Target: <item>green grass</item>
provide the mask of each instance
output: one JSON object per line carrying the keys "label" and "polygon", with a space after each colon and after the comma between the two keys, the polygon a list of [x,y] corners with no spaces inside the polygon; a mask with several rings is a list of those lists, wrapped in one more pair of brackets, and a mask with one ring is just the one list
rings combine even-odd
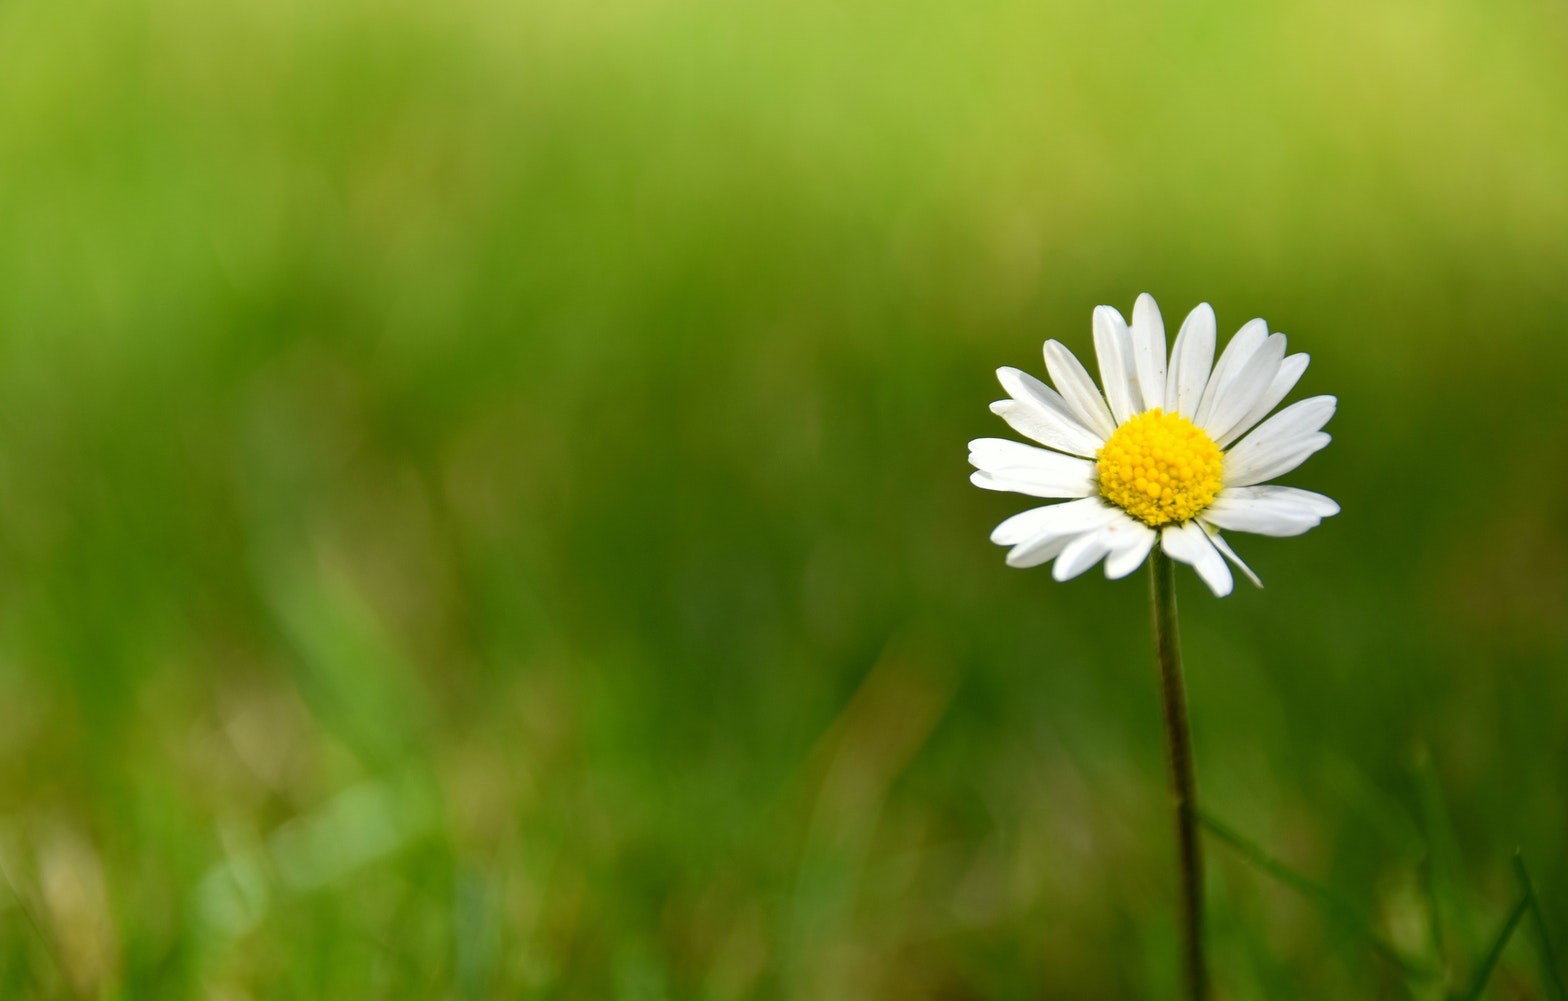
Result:
{"label": "green grass", "polygon": [[1489,973],[1493,998],[1547,995],[1537,929],[1568,939],[1568,673],[1568,394],[1568,121],[1561,113],[1568,24],[1548,2],[1301,6],[978,3],[740,4],[695,0],[198,3],[23,0],[0,7],[0,908],[0,994],[10,997],[1072,998],[1173,996],[1173,861],[1143,584],[1010,571],[985,535],[1021,502],[967,484],[963,443],[1003,428],[986,410],[998,364],[1036,369],[1046,336],[1088,352],[1090,308],[1153,291],[1172,320],[1207,299],[1227,332],[1261,314],[1315,359],[1300,392],[1339,395],[1333,445],[1289,479],[1337,497],[1345,512],[1300,540],[1238,539],[1268,588],[1214,601],[1190,575],[1179,584],[1200,788],[1207,810],[1434,976],[1407,979],[1327,910],[1210,841],[1213,968],[1224,998],[1444,997],[1467,989],[1520,895],[1512,856],[1531,859],[1536,903]]}

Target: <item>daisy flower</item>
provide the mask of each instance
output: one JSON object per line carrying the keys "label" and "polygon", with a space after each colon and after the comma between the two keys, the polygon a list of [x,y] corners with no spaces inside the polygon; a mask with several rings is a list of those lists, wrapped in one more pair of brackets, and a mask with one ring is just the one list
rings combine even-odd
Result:
{"label": "daisy flower", "polygon": [[1217,596],[1228,595],[1234,584],[1227,560],[1260,587],[1259,578],[1239,558],[1221,533],[1230,530],[1274,536],[1298,536],[1340,510],[1333,500],[1316,492],[1266,483],[1296,467],[1331,441],[1321,430],[1336,409],[1334,396],[1316,396],[1293,404],[1270,416],[1308,368],[1307,354],[1286,355],[1286,338],[1258,318],[1242,326],[1215,362],[1216,320],[1210,305],[1200,304],[1186,317],[1167,356],[1165,327],[1154,299],[1145,293],[1136,300],[1130,325],[1115,308],[1095,308],[1092,331],[1104,395],[1075,356],[1055,339],[1044,344],[1045,366],[1056,389],[1013,367],[1000,368],[997,376],[1009,397],[990,406],[1017,432],[1045,448],[993,437],[970,442],[971,481],[983,488],[1063,501],[1031,509],[1004,520],[991,535],[992,542],[1011,547],[1005,561],[1013,567],[1032,567],[1054,560],[1053,577],[1067,581],[1104,560],[1106,576],[1119,579],[1141,566],[1157,540],[1169,558],[1191,565]]}

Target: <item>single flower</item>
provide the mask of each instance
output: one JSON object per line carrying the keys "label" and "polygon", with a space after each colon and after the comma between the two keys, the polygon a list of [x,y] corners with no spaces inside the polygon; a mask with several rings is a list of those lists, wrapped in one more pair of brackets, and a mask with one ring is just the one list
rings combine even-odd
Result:
{"label": "single flower", "polygon": [[982,488],[1066,501],[1031,509],[1004,520],[991,535],[992,542],[1011,547],[1005,561],[1013,567],[1032,567],[1054,560],[1053,577],[1067,581],[1103,560],[1108,578],[1128,575],[1145,561],[1157,538],[1167,556],[1192,566],[1217,596],[1229,595],[1233,582],[1227,559],[1258,586],[1262,584],[1221,535],[1228,530],[1275,536],[1298,536],[1340,510],[1333,500],[1316,492],[1265,483],[1292,470],[1331,441],[1321,430],[1336,409],[1334,396],[1316,396],[1293,404],[1270,416],[1308,368],[1307,354],[1286,355],[1286,338],[1258,318],[1242,326],[1215,362],[1216,320],[1210,305],[1200,304],[1185,319],[1168,356],[1163,319],[1151,295],[1138,297],[1130,326],[1117,310],[1103,305],[1094,310],[1093,333],[1104,396],[1074,354],[1054,339],[1044,344],[1045,365],[1056,389],[1013,367],[1000,368],[997,375],[1009,398],[991,406],[1015,431],[1046,447],[987,437],[970,442],[971,481]]}

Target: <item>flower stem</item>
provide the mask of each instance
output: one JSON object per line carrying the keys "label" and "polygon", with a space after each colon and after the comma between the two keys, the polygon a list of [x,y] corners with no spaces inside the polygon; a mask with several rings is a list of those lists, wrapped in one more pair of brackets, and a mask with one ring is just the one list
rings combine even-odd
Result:
{"label": "flower stem", "polygon": [[1173,561],[1156,544],[1150,558],[1150,576],[1156,661],[1159,673],[1166,735],[1168,765],[1175,810],[1180,894],[1178,914],[1182,946],[1185,996],[1190,1001],[1205,1001],[1209,992],[1203,949],[1203,881],[1193,758],[1179,646]]}

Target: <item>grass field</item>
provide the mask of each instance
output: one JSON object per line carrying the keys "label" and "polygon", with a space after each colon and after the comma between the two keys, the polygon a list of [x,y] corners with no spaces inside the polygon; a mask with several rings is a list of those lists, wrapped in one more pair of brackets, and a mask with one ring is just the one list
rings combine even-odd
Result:
{"label": "grass field", "polygon": [[[1005,567],[987,533],[1024,501],[969,486],[964,443],[1007,431],[987,410],[999,364],[1037,371],[1047,336],[1089,354],[1091,308],[1154,292],[1170,320],[1209,300],[1225,335],[1259,314],[1315,359],[1298,393],[1336,393],[1335,444],[1286,480],[1331,494],[1344,512],[1304,538],[1237,540],[1268,586],[1217,601],[1187,572],[1180,592],[1201,793],[1212,816],[1337,901],[1304,896],[1218,838],[1208,841],[1211,960],[1221,998],[1463,998],[1520,894],[1513,853],[1525,859],[1560,958],[1568,946],[1568,9],[1543,0],[1189,5],[1008,0],[863,2],[262,0],[12,0],[0,10],[0,996],[22,998],[1070,999],[1175,997],[1174,870],[1144,578],[1070,582]],[[1506,942],[1488,998],[1558,998],[1531,917]]]}

